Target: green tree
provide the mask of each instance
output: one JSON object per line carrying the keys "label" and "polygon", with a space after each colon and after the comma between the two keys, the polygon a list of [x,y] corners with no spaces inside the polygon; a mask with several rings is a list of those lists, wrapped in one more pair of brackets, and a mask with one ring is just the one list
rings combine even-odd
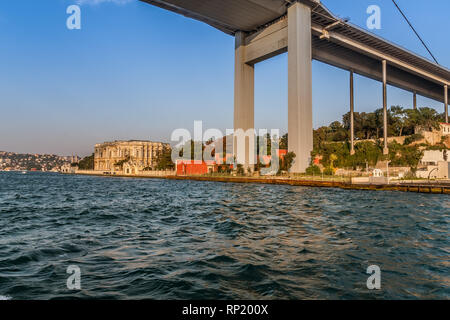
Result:
{"label": "green tree", "polygon": [[284,157],[280,157],[280,170],[285,171],[289,171],[291,168],[296,157],[296,154],[293,152],[288,152]]}
{"label": "green tree", "polygon": [[242,164],[237,164],[237,175],[242,176],[245,174],[244,168]]}
{"label": "green tree", "polygon": [[366,165],[366,163],[372,166],[376,165],[376,164],[382,157],[382,148],[374,142],[367,141],[363,141],[365,142],[360,142],[355,145],[355,155],[353,155],[351,161],[352,161],[351,165],[354,167],[358,166],[362,167]]}
{"label": "green tree", "polygon": [[[354,130],[355,138],[358,139],[364,139],[366,138],[366,134],[364,128],[364,126],[366,119],[367,114],[365,113],[354,112]],[[350,131],[351,124],[350,117],[350,111],[343,116],[343,125],[344,129],[348,132]]]}
{"label": "green tree", "polygon": [[363,125],[362,125],[365,135],[365,139],[378,138],[379,130],[379,118],[376,113],[367,113],[363,119]]}
{"label": "green tree", "polygon": [[172,151],[170,147],[165,146],[162,151],[157,155],[156,164],[156,169],[159,170],[172,170],[176,167],[172,160]]}
{"label": "green tree", "polygon": [[423,156],[423,151],[417,146],[402,145],[394,141],[389,144],[389,160],[391,161],[391,165],[396,166],[407,166],[411,168],[413,172],[417,170],[418,165]]}
{"label": "green tree", "polygon": [[441,118],[437,111],[431,108],[425,107],[414,110],[415,109],[406,110],[408,125],[412,126],[412,127],[430,131],[434,129],[439,130]]}
{"label": "green tree", "polygon": [[392,106],[390,109],[392,123],[391,121],[390,125],[396,136],[402,136],[403,134],[404,129],[407,125],[408,121],[407,120],[407,114],[403,108],[399,106]]}
{"label": "green tree", "polygon": [[348,139],[349,135],[349,133],[339,121],[335,121],[330,124],[331,138],[332,141],[344,141]]}
{"label": "green tree", "polygon": [[80,170],[94,170],[94,154],[90,155],[91,156],[86,157],[79,161],[78,166]]}
{"label": "green tree", "polygon": [[334,171],[333,168],[329,167],[326,167],[323,172],[324,176],[325,175],[331,176],[334,175]]}
{"label": "green tree", "polygon": [[313,131],[313,145],[316,150],[320,149],[324,143],[330,141],[331,131],[330,127],[327,126],[323,126]]}
{"label": "green tree", "polygon": [[130,160],[130,156],[128,155],[123,159],[121,160],[116,162],[115,165],[116,166],[117,166],[121,169],[123,169],[123,166],[124,164],[129,162]]}
{"label": "green tree", "polygon": [[287,133],[280,138],[279,147],[281,149],[287,150],[288,148],[288,133]]}
{"label": "green tree", "polygon": [[315,165],[312,165],[306,169],[306,174],[311,175],[320,175],[321,173],[321,171],[319,167]]}

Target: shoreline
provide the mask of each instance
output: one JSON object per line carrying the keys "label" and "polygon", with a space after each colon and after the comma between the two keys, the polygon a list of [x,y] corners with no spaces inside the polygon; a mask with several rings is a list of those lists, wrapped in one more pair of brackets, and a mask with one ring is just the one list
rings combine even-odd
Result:
{"label": "shoreline", "polygon": [[247,177],[225,177],[203,176],[159,176],[137,175],[110,175],[90,173],[61,173],[63,174],[93,176],[102,177],[125,178],[157,179],[193,181],[219,182],[224,183],[251,183],[264,184],[285,185],[309,187],[328,188],[337,188],[347,190],[385,191],[391,191],[408,192],[434,194],[450,194],[450,185],[428,184],[413,183],[405,184],[353,184],[349,182],[329,181],[304,180],[292,178],[269,178]]}

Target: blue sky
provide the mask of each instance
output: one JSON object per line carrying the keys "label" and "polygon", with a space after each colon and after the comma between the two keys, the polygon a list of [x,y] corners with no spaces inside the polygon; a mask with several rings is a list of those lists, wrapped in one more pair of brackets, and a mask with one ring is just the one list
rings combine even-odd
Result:
{"label": "blue sky", "polygon": [[[16,0],[0,2],[0,150],[19,152],[87,155],[92,153],[94,143],[119,139],[145,139],[169,141],[171,132],[178,127],[192,130],[194,120],[203,120],[205,128],[218,128],[222,130],[233,127],[234,39],[207,25],[163,10],[135,0]],[[287,129],[287,55],[285,54],[256,65],[256,92],[255,119],[257,128],[278,128],[284,133]],[[341,17],[349,17],[352,23],[366,28],[366,8],[375,3],[382,8],[382,28],[374,33],[428,58],[426,51],[398,13],[390,0],[322,0],[326,6]],[[313,102],[315,127],[339,120],[348,109],[348,73],[318,62],[313,62]],[[450,67],[450,43],[444,33],[448,28],[449,0],[397,0],[425,39],[442,65]],[[372,111],[381,106],[381,83],[356,76],[356,111]],[[82,30],[70,30],[66,29],[67,6],[78,3],[82,8]],[[389,87],[389,105],[412,106],[411,93]],[[419,106],[430,106],[443,113],[443,104],[419,97]]]}

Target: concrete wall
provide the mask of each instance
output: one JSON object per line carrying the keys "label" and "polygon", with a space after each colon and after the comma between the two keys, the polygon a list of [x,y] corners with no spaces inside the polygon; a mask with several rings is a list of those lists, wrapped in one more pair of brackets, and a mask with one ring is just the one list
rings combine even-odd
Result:
{"label": "concrete wall", "polygon": [[[424,150],[424,155],[422,159],[421,158],[421,163],[425,165],[437,165],[439,161],[444,161],[444,151],[434,150],[426,150],[425,152]],[[450,158],[450,152],[447,151],[448,155]]]}
{"label": "concrete wall", "polygon": [[172,171],[169,170],[165,171],[142,171],[137,174],[139,176],[151,177],[170,176],[174,176],[176,175],[176,171]]}
{"label": "concrete wall", "polygon": [[114,172],[111,174],[104,174],[109,171],[84,170],[77,170],[73,173],[77,174],[86,175],[92,175],[119,176],[127,176],[134,177],[132,176],[143,177],[154,177],[171,176],[175,176],[177,171],[141,171],[136,174],[125,174],[122,172]]}
{"label": "concrete wall", "polygon": [[440,179],[449,179],[450,177],[450,162],[444,161],[440,161],[438,164],[438,171],[437,178]]}
{"label": "concrete wall", "polygon": [[428,178],[433,179],[437,178],[438,176],[437,166],[428,166],[424,169],[420,169],[416,172],[416,176],[417,178],[428,179]]}

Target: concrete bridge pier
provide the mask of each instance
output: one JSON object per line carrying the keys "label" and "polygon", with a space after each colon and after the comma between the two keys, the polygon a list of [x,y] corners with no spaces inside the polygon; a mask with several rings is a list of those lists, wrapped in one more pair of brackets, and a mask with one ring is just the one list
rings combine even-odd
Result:
{"label": "concrete bridge pier", "polygon": [[233,153],[238,164],[242,164],[245,170],[253,170],[255,156],[253,151],[255,146],[254,127],[254,65],[246,63],[245,55],[246,53],[246,34],[243,32],[237,32],[235,38],[235,85],[234,108],[234,130]]}
{"label": "concrete bridge pier", "polygon": [[383,155],[387,155],[389,154],[388,143],[388,133],[387,106],[387,61],[383,59],[382,63],[382,67],[383,87],[383,123],[384,141]]}
{"label": "concrete bridge pier", "polygon": [[449,123],[448,114],[448,85],[445,85],[444,88],[444,105],[445,121],[447,123]]}
{"label": "concrete bridge pier", "polygon": [[[287,51],[288,59],[288,149],[297,155],[291,171],[295,173],[304,173],[311,162],[311,152],[313,148],[312,101],[312,44],[311,21],[311,8],[303,3],[296,2],[288,8],[287,19],[281,20],[256,33],[249,36],[244,32],[238,31],[235,36],[235,87],[234,110],[234,134],[233,153],[238,164],[243,164],[245,168],[251,170],[256,163],[254,119],[254,65],[260,62]],[[280,112],[275,108],[273,112]]]}
{"label": "concrete bridge pier", "polygon": [[311,23],[311,11],[310,7],[298,2],[288,8],[288,138],[288,149],[296,154],[296,159],[290,171],[296,173],[304,173],[311,163],[311,152],[313,149],[313,131],[312,108],[312,46]]}
{"label": "concrete bridge pier", "polygon": [[350,70],[350,133],[351,147],[350,154],[353,155],[355,154],[354,141],[354,74],[353,70]]}

